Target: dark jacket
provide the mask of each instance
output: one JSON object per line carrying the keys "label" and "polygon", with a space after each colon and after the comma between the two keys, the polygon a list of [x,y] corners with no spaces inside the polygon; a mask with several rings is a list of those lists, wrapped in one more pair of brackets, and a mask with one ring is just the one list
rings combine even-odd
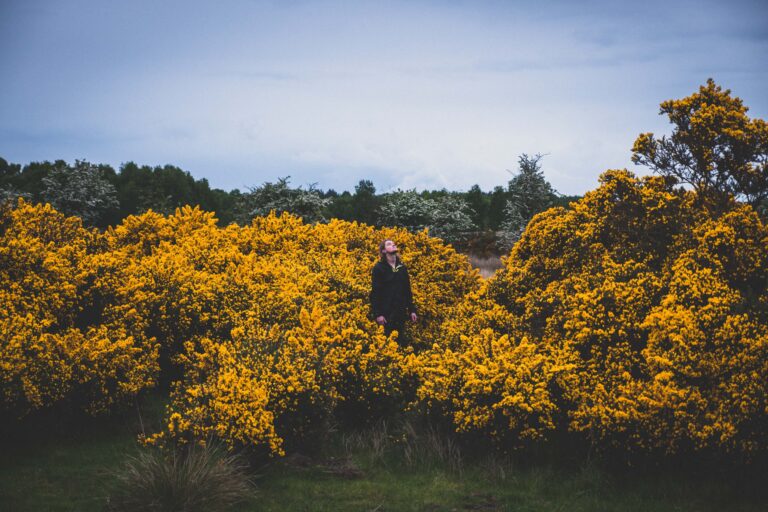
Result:
{"label": "dark jacket", "polygon": [[374,319],[381,315],[389,320],[393,315],[398,316],[408,313],[415,313],[416,309],[414,304],[407,267],[397,258],[396,271],[388,262],[380,260],[372,269],[372,286],[370,294],[371,310]]}

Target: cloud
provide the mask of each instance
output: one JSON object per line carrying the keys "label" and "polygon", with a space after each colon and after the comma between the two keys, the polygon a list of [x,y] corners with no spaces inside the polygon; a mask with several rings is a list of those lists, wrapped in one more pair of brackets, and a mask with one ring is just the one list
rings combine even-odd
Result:
{"label": "cloud", "polygon": [[607,168],[630,167],[631,142],[642,131],[665,132],[665,120],[656,115],[660,101],[690,94],[711,75],[745,99],[753,115],[765,117],[768,101],[763,92],[765,74],[757,65],[765,51],[763,4],[667,3],[631,9],[614,2],[569,3],[417,2],[400,3],[232,2],[215,7],[205,2],[101,4],[86,1],[62,6],[56,2],[34,4],[34,14],[12,9],[1,62],[14,79],[0,82],[0,133],[11,134],[0,139],[0,156],[23,163],[46,158],[86,158],[118,165],[128,159],[151,164],[175,163],[221,188],[241,187],[291,175],[295,184],[318,182],[322,188],[351,189],[361,178],[372,179],[381,190],[400,187],[466,189],[476,182],[486,190],[507,181],[520,153],[546,153],[544,171],[559,191],[579,194],[596,186],[598,174]]}

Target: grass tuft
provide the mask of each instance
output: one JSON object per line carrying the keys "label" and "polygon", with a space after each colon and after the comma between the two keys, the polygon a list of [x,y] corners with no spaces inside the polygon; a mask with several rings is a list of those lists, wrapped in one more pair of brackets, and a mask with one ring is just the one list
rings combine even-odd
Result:
{"label": "grass tuft", "polygon": [[206,444],[202,447],[194,445],[168,452],[155,448],[142,450],[136,455],[130,457],[116,474],[116,482],[109,499],[108,509],[115,512],[141,511],[152,512],[216,512],[225,510],[235,504],[253,498],[254,486],[247,476],[248,466],[239,456],[227,453],[220,447]]}

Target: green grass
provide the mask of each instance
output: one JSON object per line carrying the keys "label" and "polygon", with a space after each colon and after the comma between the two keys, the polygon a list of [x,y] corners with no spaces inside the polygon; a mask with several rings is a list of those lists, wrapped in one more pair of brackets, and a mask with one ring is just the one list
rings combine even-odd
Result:
{"label": "green grass", "polygon": [[589,469],[571,472],[545,467],[522,470],[508,475],[503,479],[491,479],[482,468],[468,469],[461,476],[436,469],[418,471],[393,468],[382,468],[365,471],[362,477],[352,480],[327,474],[320,469],[297,470],[293,468],[277,467],[260,481],[260,497],[257,504],[245,506],[237,510],[350,511],[370,510],[407,511],[491,510],[528,511],[690,511],[756,511],[765,509],[765,500],[742,495],[719,484],[689,481],[682,477],[674,479],[649,477],[640,481],[621,482],[596,469]]}
{"label": "green grass", "polygon": [[73,417],[69,411],[30,418],[20,423],[5,424],[0,436],[0,511],[103,511],[106,502],[109,485],[114,479],[111,473],[122,464],[128,454],[135,453],[138,448],[137,437],[143,422],[147,428],[158,428],[157,419],[161,417],[165,400],[152,395],[143,401],[142,416],[153,418],[148,425],[145,417],[140,421],[138,412],[131,411],[117,417],[100,419]]}
{"label": "green grass", "polygon": [[106,484],[112,479],[106,471],[119,465],[126,453],[134,448],[134,440],[125,436],[105,436],[101,438],[56,443],[42,442],[36,445],[32,444],[24,451],[4,456],[0,468],[0,510],[17,511],[59,511],[102,510],[106,499]]}
{"label": "green grass", "polygon": [[[728,478],[719,470],[678,471],[668,468],[659,472],[624,469],[611,471],[597,464],[532,462],[502,465],[479,459],[463,463],[461,471],[451,470],[429,458],[409,464],[394,450],[377,453],[362,441],[345,444],[338,433],[337,439],[321,454],[311,458],[294,456],[272,462],[253,471],[257,489],[256,499],[235,507],[236,511],[479,511],[503,510],[516,511],[763,511],[768,500],[768,491],[762,485],[765,475],[749,474]],[[116,470],[122,465],[127,455],[137,452],[136,435],[140,428],[136,413],[120,418],[87,422],[75,429],[44,422],[4,438],[0,463],[0,511],[103,511]],[[158,417],[163,405],[157,401],[148,405]]]}

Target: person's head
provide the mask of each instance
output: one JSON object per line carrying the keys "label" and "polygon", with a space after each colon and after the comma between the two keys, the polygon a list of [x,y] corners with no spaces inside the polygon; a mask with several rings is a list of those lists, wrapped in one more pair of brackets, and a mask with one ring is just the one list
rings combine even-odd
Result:
{"label": "person's head", "polygon": [[390,239],[386,239],[381,241],[379,245],[379,251],[381,259],[384,260],[388,254],[397,255],[398,248],[394,242]]}

